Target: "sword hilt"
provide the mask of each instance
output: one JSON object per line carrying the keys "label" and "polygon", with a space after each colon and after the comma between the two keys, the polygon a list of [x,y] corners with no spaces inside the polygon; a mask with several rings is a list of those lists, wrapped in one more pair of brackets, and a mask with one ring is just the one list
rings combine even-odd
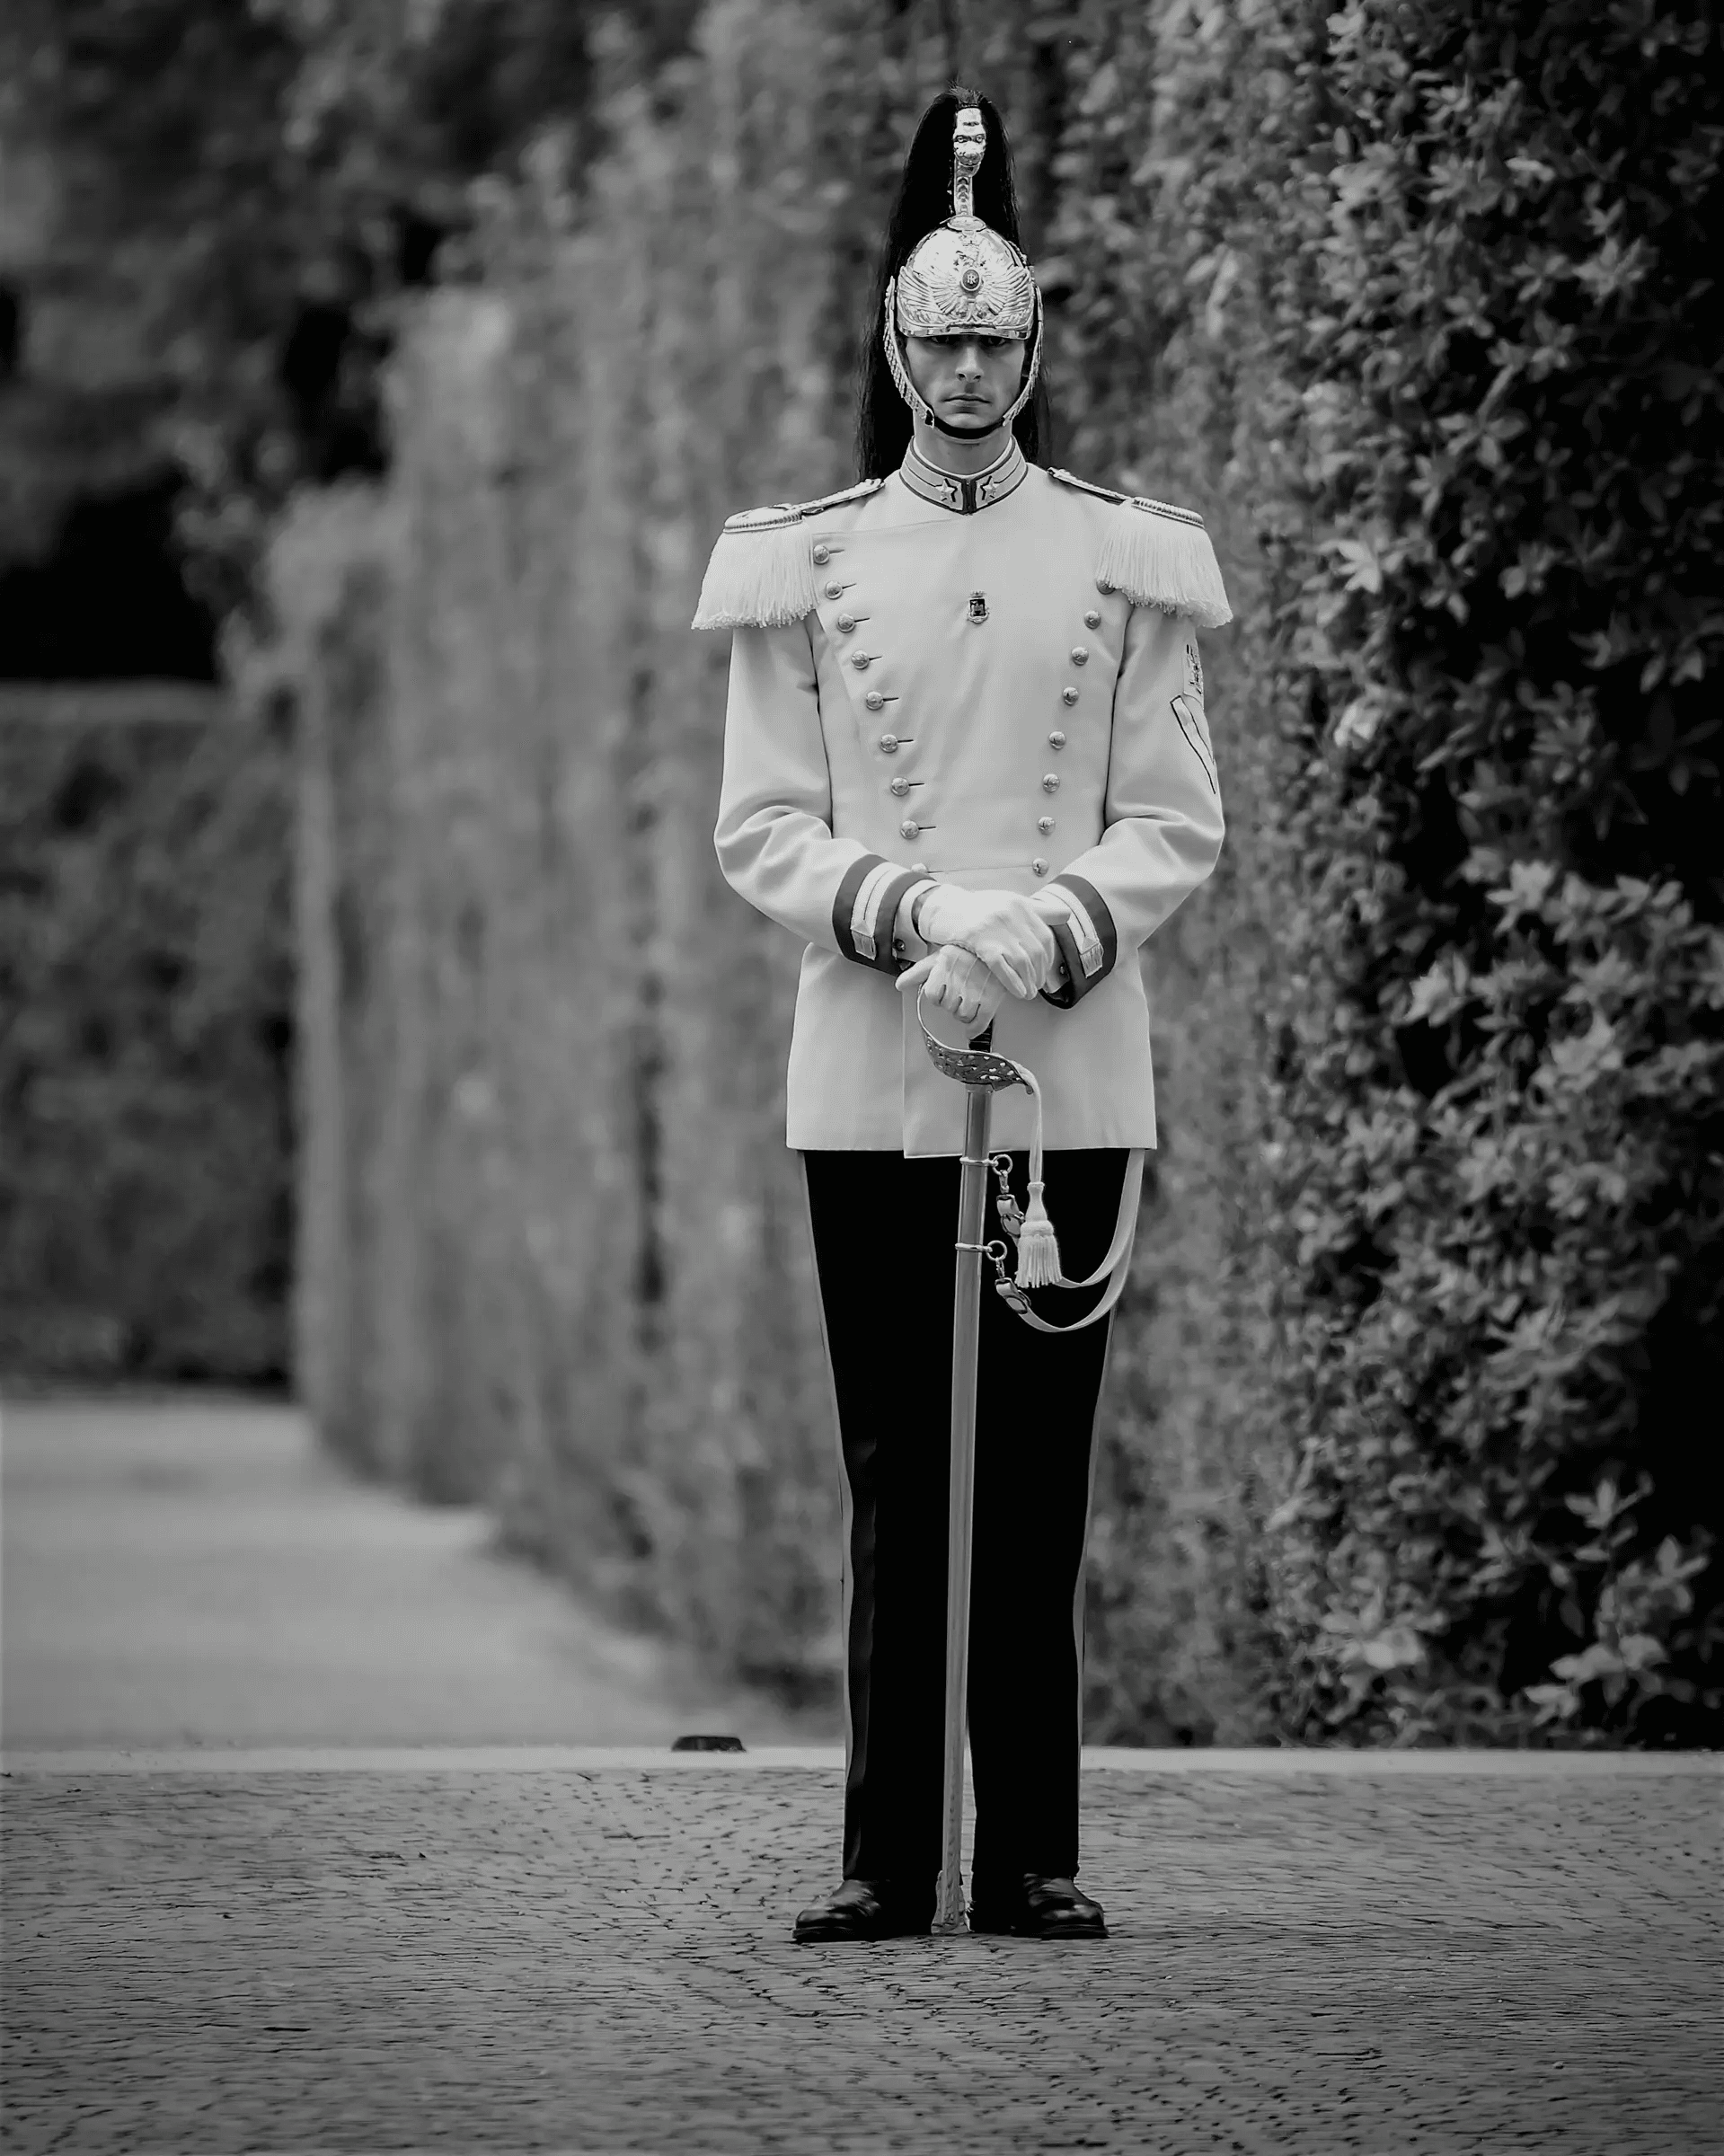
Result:
{"label": "sword hilt", "polygon": [[962,1048],[941,1040],[930,1029],[923,1013],[923,995],[918,990],[915,1016],[929,1056],[941,1074],[968,1086],[981,1086],[994,1091],[1026,1082],[1015,1061],[991,1052],[992,1023]]}

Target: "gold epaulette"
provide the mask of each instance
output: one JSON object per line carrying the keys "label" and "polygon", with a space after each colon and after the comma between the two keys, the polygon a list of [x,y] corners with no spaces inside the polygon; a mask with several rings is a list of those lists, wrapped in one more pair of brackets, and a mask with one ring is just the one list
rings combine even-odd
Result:
{"label": "gold epaulette", "polygon": [[1127,596],[1134,604],[1190,618],[1200,627],[1219,627],[1232,618],[1219,568],[1201,516],[1195,511],[1149,498],[1130,496],[1083,481],[1065,470],[1051,469],[1048,476],[1063,485],[1113,504],[1118,513],[1108,519],[1095,572],[1098,586]]}
{"label": "gold epaulette", "polygon": [[832,494],[799,504],[774,504],[739,513],[726,519],[724,532],[757,533],[767,532],[795,524],[847,502],[864,498],[885,485],[882,478],[872,478]]}
{"label": "gold epaulette", "polygon": [[882,479],[871,479],[845,490],[800,504],[774,504],[728,518],[709,564],[694,623],[695,629],[788,627],[803,619],[815,606],[818,597],[811,543],[800,535],[801,525],[826,511],[870,495],[885,484]]}

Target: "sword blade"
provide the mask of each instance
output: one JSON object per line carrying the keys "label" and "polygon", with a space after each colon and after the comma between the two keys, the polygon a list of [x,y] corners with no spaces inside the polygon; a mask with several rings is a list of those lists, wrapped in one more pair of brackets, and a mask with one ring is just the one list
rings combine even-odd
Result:
{"label": "sword blade", "polygon": [[977,1374],[983,1235],[992,1100],[988,1087],[968,1087],[964,1149],[960,1171],[952,1364],[943,1780],[942,1852],[935,1923],[941,1931],[967,1929],[962,1872],[962,1836]]}

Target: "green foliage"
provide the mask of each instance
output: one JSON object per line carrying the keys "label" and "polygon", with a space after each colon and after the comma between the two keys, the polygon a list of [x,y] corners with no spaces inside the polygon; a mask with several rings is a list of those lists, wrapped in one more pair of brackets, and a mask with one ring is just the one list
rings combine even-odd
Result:
{"label": "green foliage", "polygon": [[[256,6],[202,7],[179,0],[18,0],[0,26],[0,66],[11,92],[0,111],[9,151],[38,175],[40,230],[30,234],[22,279],[27,318],[82,304],[90,314],[90,383],[60,379],[67,356],[50,342],[46,367],[13,398],[42,408],[16,446],[18,468],[62,511],[69,496],[100,487],[116,458],[96,446],[119,420],[133,460],[148,474],[177,461],[207,498],[208,537],[223,539],[202,564],[213,595],[231,602],[255,539],[258,508],[278,492],[289,449],[273,361],[309,257],[326,243],[323,216],[280,124],[299,57],[281,22]],[[20,539],[51,543],[52,530],[22,533],[8,517],[0,546],[21,552]],[[43,441],[44,422],[70,436],[69,455]],[[42,367],[29,339],[26,366]]]}
{"label": "green foliage", "polygon": [[[558,127],[587,157],[597,54],[614,21],[627,24],[638,65],[655,66],[686,36],[694,0],[643,0],[602,10],[589,0],[359,0],[332,7],[319,0],[13,0],[0,24],[0,123],[9,142],[44,163],[53,204],[45,280],[55,294],[75,288],[124,321],[155,455],[176,464],[192,483],[182,521],[202,588],[221,609],[249,605],[270,523],[296,482],[376,463],[379,424],[377,371],[391,345],[402,287],[420,282],[438,239],[467,235],[469,184],[491,170],[509,168],[537,129]],[[305,309],[315,314],[315,349],[296,355],[293,336]],[[33,434],[18,446],[29,469],[40,455]],[[101,414],[101,399],[84,397],[78,415]]]}
{"label": "green foliage", "polygon": [[0,716],[0,1365],[13,1375],[275,1383],[285,1374],[289,1148],[286,808],[279,748],[194,692],[145,691],[155,713],[63,708],[74,698],[40,691],[28,714],[13,692]]}
{"label": "green foliage", "polygon": [[1331,19],[1271,152],[1293,166],[1272,217],[1253,212],[1268,364],[1300,396],[1299,521],[1275,548],[1280,644],[1271,685],[1284,720],[1282,980],[1266,1032],[1277,1327],[1270,1410],[1298,1469],[1268,1536],[1286,1727],[1416,1739],[1543,1729],[1564,1738],[1693,1741],[1720,1726],[1720,1582],[1706,1455],[1717,1446],[1724,1172],[1724,892],[1717,856],[1722,340],[1713,250],[1724,194],[1706,71],[1717,32],[1679,7],[1352,6]]}

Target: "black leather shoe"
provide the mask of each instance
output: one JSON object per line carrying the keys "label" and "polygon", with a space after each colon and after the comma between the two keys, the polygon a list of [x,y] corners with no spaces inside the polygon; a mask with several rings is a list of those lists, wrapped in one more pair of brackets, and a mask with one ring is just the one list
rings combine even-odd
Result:
{"label": "black leather shoe", "polygon": [[892,1895],[887,1882],[846,1879],[826,1904],[802,1911],[795,1921],[794,1938],[798,1943],[865,1941],[930,1934],[932,1920],[931,1902],[919,1908]]}
{"label": "black leather shoe", "polygon": [[1073,1879],[1025,1873],[1017,1892],[1000,1898],[987,1894],[972,1905],[969,1918],[971,1931],[1048,1940],[1107,1938],[1108,1934],[1101,1906],[1077,1889]]}

